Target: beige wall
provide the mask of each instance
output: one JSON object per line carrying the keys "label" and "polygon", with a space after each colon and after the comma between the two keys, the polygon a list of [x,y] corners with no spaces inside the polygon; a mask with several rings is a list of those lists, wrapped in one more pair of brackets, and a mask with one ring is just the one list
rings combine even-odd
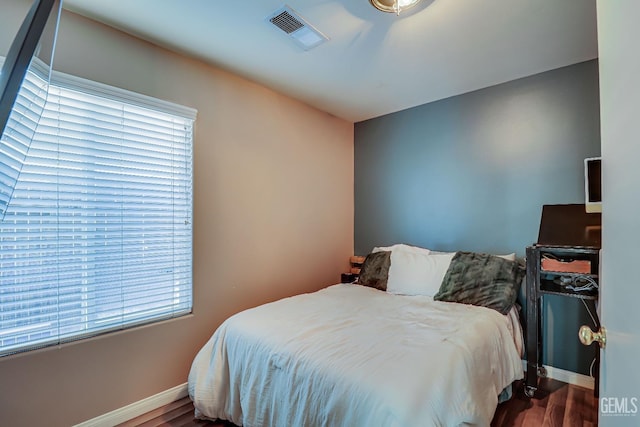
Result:
{"label": "beige wall", "polygon": [[[337,283],[353,249],[353,125],[241,78],[172,53],[67,12],[62,19],[55,69],[192,107],[199,110],[194,141],[194,308],[192,316],[54,348],[0,359],[0,425],[33,425],[64,426],[87,420],[185,382],[192,358],[218,324],[232,313],[259,303]],[[0,7],[0,54],[5,54],[9,43],[3,31],[17,30],[21,0],[2,0]]]}

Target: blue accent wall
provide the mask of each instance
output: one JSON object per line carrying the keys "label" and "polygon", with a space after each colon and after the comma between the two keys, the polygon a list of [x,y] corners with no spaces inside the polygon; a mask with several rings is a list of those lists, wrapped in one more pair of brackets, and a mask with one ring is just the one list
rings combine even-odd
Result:
{"label": "blue accent wall", "polygon": [[[600,139],[598,63],[592,60],[427,104],[355,124],[355,207],[354,246],[356,254],[365,255],[375,246],[403,242],[443,251],[465,250],[494,253],[515,253],[520,257],[524,256],[526,247],[537,241],[542,204],[584,203],[584,183],[583,158],[600,156]],[[545,296],[543,335],[546,344],[542,363],[587,375],[595,352],[578,344],[577,331],[581,324],[592,324],[581,302],[570,298]]]}

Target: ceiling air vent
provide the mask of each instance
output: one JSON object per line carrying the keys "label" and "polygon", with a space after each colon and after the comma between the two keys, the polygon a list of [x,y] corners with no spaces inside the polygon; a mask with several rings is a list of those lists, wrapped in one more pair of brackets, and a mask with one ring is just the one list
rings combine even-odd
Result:
{"label": "ceiling air vent", "polygon": [[289,12],[285,10],[269,19],[270,22],[288,34],[298,30],[304,26],[304,24]]}
{"label": "ceiling air vent", "polygon": [[272,24],[290,37],[300,46],[305,50],[309,50],[328,40],[328,37],[318,31],[288,6],[283,6],[267,17],[266,21]]}

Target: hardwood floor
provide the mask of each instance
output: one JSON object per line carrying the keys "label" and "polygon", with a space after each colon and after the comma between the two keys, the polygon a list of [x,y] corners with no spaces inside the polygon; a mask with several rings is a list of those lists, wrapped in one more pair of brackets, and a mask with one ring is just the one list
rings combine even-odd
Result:
{"label": "hardwood floor", "polygon": [[568,384],[548,378],[540,378],[539,383],[539,388],[533,398],[529,398],[524,395],[522,383],[518,384],[511,399],[498,406],[491,427],[523,427],[548,426],[593,427],[597,426],[598,402],[592,390]]}
{"label": "hardwood floor", "polygon": [[[491,427],[531,427],[548,426],[593,427],[597,426],[598,401],[594,396],[592,390],[587,389],[546,378],[541,378],[537,394],[532,398],[525,397],[521,383],[516,386],[513,398],[498,406]],[[191,401],[187,397],[143,415],[120,425],[120,427],[132,427],[136,426],[153,427],[192,427],[196,426],[217,427],[235,427],[232,423],[220,421],[214,422],[195,420]]]}

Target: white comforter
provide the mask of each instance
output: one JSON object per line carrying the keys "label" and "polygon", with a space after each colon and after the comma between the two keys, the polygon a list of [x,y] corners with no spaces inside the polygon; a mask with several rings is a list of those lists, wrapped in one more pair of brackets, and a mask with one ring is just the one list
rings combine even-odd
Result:
{"label": "white comforter", "polygon": [[426,297],[394,295],[357,285],[335,285],[317,292],[284,299],[239,313],[225,321],[196,356],[189,375],[189,392],[199,418],[226,419],[238,425],[262,427],[325,426],[365,427],[489,425],[496,409],[498,396],[502,389],[523,375],[522,363],[509,329],[507,316],[490,309],[453,303],[435,302]]}

